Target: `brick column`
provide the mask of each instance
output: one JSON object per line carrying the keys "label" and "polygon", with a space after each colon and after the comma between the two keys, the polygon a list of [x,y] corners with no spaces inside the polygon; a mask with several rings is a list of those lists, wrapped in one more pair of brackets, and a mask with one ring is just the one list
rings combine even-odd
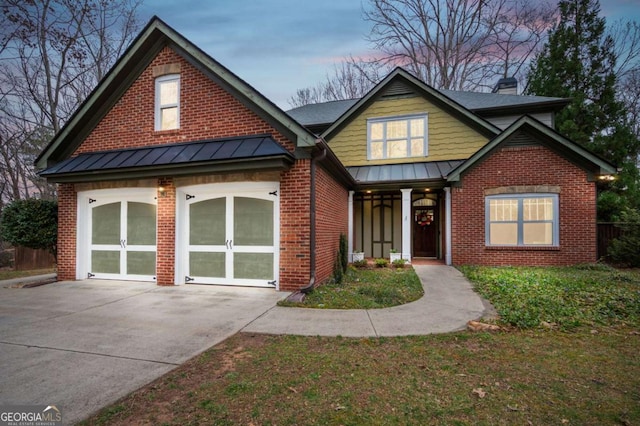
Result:
{"label": "brick column", "polygon": [[157,250],[156,281],[158,285],[174,285],[175,251],[175,238],[176,220],[175,216],[176,204],[176,191],[172,178],[158,178],[157,213]]}
{"label": "brick column", "polygon": [[58,189],[58,225],[57,254],[57,272],[58,280],[76,280],[76,244],[77,210],[77,194],[73,184],[59,184]]}

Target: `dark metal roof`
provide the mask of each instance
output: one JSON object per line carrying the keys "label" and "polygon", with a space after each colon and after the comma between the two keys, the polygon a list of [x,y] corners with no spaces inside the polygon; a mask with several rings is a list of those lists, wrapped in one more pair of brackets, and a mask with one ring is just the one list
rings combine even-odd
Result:
{"label": "dark metal roof", "polygon": [[[533,106],[548,104],[550,110],[557,105],[566,103],[566,99],[553,97],[511,95],[505,94],[447,90],[438,91],[464,107],[474,112],[494,109]],[[289,110],[288,114],[302,125],[308,126],[333,123],[360,99],[335,101],[306,105]]]}
{"label": "dark metal roof", "polygon": [[144,169],[152,169],[201,165],[207,165],[232,162],[252,161],[277,157],[287,159],[291,164],[294,160],[293,155],[268,135],[253,136],[208,140],[184,143],[178,143],[128,149],[97,152],[84,153],[61,162],[41,172],[41,175],[48,178],[93,173],[103,173],[133,171]]}
{"label": "dark metal roof", "polygon": [[440,161],[386,165],[360,166],[347,167],[347,171],[352,175],[358,184],[383,183],[400,182],[442,180],[446,179],[449,172],[464,162],[464,160],[455,160],[453,161]]}

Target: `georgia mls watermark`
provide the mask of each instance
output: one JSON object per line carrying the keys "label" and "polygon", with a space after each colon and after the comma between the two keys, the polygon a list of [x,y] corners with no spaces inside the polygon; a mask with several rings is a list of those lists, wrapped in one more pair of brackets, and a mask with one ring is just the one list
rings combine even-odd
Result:
{"label": "georgia mls watermark", "polygon": [[54,405],[13,405],[9,406],[0,406],[0,426],[62,426],[62,415],[59,409]]}

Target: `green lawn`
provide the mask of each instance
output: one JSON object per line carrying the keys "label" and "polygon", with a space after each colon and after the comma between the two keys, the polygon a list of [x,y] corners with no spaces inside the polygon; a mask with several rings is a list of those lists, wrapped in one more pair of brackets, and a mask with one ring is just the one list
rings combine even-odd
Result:
{"label": "green lawn", "polygon": [[503,323],[521,328],[538,327],[544,323],[564,329],[570,329],[581,326],[630,324],[637,326],[640,320],[640,270],[618,270],[605,265],[584,265],[575,267],[555,268],[505,267],[501,268],[477,267],[467,267],[461,268],[464,274],[475,284],[476,290],[491,302],[497,310]]}
{"label": "green lawn", "polygon": [[331,309],[371,309],[395,306],[411,302],[416,300],[423,296],[424,292],[420,281],[412,267],[395,268],[358,269],[349,267],[341,284],[326,284],[318,287],[306,297],[303,303],[297,303],[286,301],[279,302],[279,306],[290,306]]}
{"label": "green lawn", "polygon": [[[284,425],[316,424],[341,425],[510,425],[514,424],[623,425],[640,425],[640,321],[637,307],[640,288],[638,271],[620,271],[598,265],[573,268],[464,268],[464,272],[477,283],[478,289],[496,305],[509,331],[495,334],[462,332],[439,335],[369,339],[331,338],[237,334],[92,417],[84,424],[156,424],[179,425],[201,424]],[[554,322],[556,327],[539,327],[541,321]]]}
{"label": "green lawn", "polygon": [[16,278],[20,278],[33,276],[47,274],[55,272],[55,268],[47,268],[49,269],[44,269],[24,271],[0,270],[0,280],[4,280]]}

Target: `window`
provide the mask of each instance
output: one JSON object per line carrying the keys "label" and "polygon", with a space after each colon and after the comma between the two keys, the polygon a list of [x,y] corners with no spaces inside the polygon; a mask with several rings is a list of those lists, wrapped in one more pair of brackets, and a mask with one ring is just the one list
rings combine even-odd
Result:
{"label": "window", "polygon": [[180,75],[168,75],[156,78],[155,89],[155,131],[178,129],[180,121],[179,112],[180,86]]}
{"label": "window", "polygon": [[368,139],[368,159],[373,160],[427,156],[427,115],[417,115],[405,117],[383,118],[369,119],[367,123]]}
{"label": "window", "polygon": [[510,194],[486,197],[486,245],[491,246],[558,246],[558,194]]}

